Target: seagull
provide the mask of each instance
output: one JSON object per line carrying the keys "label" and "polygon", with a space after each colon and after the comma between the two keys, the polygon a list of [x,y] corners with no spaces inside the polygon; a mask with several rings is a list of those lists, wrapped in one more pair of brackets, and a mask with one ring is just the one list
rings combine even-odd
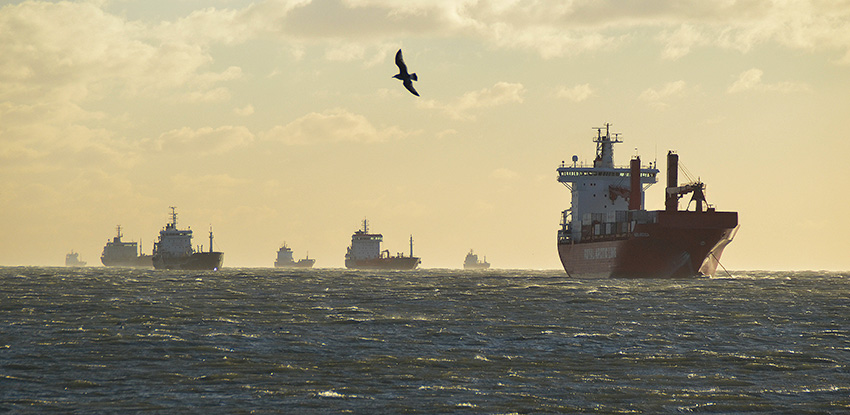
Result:
{"label": "seagull", "polygon": [[414,95],[419,96],[419,95],[413,86],[412,81],[419,81],[416,73],[409,74],[407,68],[406,64],[404,62],[401,49],[399,49],[395,57],[395,62],[399,69],[399,74],[392,77],[397,79],[402,80],[404,86]]}

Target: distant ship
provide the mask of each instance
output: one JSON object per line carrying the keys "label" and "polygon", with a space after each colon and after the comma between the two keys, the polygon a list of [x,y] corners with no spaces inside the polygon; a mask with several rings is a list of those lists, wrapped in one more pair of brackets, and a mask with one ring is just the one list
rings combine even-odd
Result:
{"label": "distant ship", "polygon": [[[633,158],[629,167],[615,167],[613,163],[613,144],[621,142],[617,136],[611,137],[607,123],[604,128],[598,128],[594,141],[597,145],[596,156],[592,167],[579,166],[577,156],[573,156],[573,165],[562,164],[557,170],[558,180],[571,190],[572,199],[570,209],[563,211],[557,246],[563,267],[569,276],[587,278],[680,278],[714,274],[724,249],[732,240],[738,228],[738,212],[721,212],[706,203],[704,192],[705,184],[697,180],[679,187],[678,180],[678,155],[671,151],[667,157],[667,186],[665,190],[665,210],[647,211],[643,206],[645,188],[656,182],[659,170],[651,162],[648,168],[641,167],[639,156]],[[678,210],[679,197],[692,193],[693,211]]]}
{"label": "distant ship", "polygon": [[413,240],[411,235],[410,242],[410,256],[404,256],[401,252],[395,256],[391,256],[388,250],[381,251],[382,234],[372,234],[368,233],[368,221],[364,219],[363,224],[363,229],[355,232],[352,236],[351,245],[347,250],[345,257],[345,264],[346,268],[358,269],[377,269],[400,270],[410,270],[415,268],[421,263],[420,258],[413,256]]}
{"label": "distant ship", "polygon": [[277,258],[274,264],[275,267],[286,268],[312,268],[315,262],[315,259],[310,259],[308,254],[306,258],[295,261],[293,258],[293,251],[285,244],[277,251]]}
{"label": "distant ship", "polygon": [[72,250],[70,253],[66,254],[65,262],[65,266],[74,267],[81,267],[86,265],[86,262],[79,259],[79,254]]}
{"label": "distant ship", "polygon": [[464,269],[490,269],[490,263],[486,262],[486,256],[483,261],[479,261],[478,255],[474,254],[472,249],[466,256],[464,263]]}
{"label": "distant ship", "polygon": [[177,215],[174,207],[170,207],[171,211],[171,222],[166,225],[165,229],[160,231],[159,240],[155,243],[152,261],[155,269],[192,270],[217,270],[223,265],[223,252],[213,252],[213,234],[211,229],[209,234],[210,250],[204,253],[202,247],[196,251],[192,247],[192,230],[177,230]]}
{"label": "distant ship", "polygon": [[101,258],[101,262],[106,266],[131,267],[153,267],[152,255],[144,255],[140,253],[138,242],[122,242],[121,226],[117,225],[117,235],[109,242],[104,246]]}

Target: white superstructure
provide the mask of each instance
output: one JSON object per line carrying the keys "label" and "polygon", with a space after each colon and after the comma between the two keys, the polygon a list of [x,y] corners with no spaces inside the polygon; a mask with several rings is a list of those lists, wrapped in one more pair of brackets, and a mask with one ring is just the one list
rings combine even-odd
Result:
{"label": "white superstructure", "polygon": [[368,233],[368,221],[364,219],[363,224],[363,229],[357,231],[352,235],[351,246],[348,248],[347,259],[358,260],[362,260],[379,258],[381,252],[382,234],[372,234]]}
{"label": "white superstructure", "polygon": [[[613,144],[621,142],[617,133],[612,137],[609,131],[610,124],[606,124],[604,128],[596,128],[597,134],[593,141],[597,144],[596,155],[592,166],[578,165],[578,156],[573,156],[571,167],[564,162],[558,169],[558,181],[565,185],[571,192],[571,208],[563,211],[559,240],[581,241],[582,225],[611,226],[620,221],[616,217],[618,212],[644,209],[644,192],[648,187],[657,182],[658,169],[651,162],[648,168],[640,168],[640,189],[638,206],[630,205],[631,188],[629,167],[615,167],[613,160]],[[599,229],[595,234],[616,232],[616,230]]]}
{"label": "white superstructure", "polygon": [[293,251],[285,244],[278,250],[277,255],[276,264],[278,263],[282,264],[294,262]]}
{"label": "white superstructure", "polygon": [[193,255],[192,240],[192,229],[182,230],[177,229],[177,215],[174,207],[170,207],[172,211],[171,216],[171,222],[166,225],[165,229],[160,231],[159,241],[155,243],[154,250],[154,254],[171,257],[179,257]]}

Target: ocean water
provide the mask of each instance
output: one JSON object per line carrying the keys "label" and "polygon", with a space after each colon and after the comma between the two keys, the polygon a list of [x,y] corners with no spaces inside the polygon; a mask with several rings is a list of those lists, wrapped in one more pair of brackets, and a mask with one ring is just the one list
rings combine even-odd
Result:
{"label": "ocean water", "polygon": [[224,269],[218,272],[182,272],[129,269],[4,267],[0,269],[0,413],[125,413],[496,413],[850,413],[850,273],[798,272],[734,272],[724,277],[678,280],[571,280],[562,271],[460,271],[354,272],[343,270]]}

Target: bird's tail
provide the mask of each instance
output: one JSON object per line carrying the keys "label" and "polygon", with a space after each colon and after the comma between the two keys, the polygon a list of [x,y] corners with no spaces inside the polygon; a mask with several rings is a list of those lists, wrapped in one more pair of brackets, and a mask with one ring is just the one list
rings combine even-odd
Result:
{"label": "bird's tail", "polygon": [[410,73],[410,79],[414,81],[418,81],[418,78],[416,73],[412,73],[411,75]]}

